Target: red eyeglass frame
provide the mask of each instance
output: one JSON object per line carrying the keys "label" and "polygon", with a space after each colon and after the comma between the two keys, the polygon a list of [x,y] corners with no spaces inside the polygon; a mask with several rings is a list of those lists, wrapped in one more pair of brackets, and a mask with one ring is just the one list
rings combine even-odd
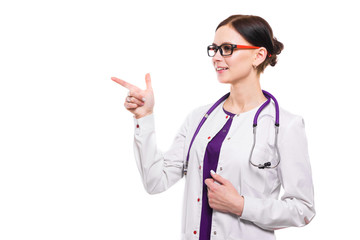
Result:
{"label": "red eyeglass frame", "polygon": [[[219,46],[213,44],[208,46],[208,51],[209,49],[209,48],[215,46],[216,51],[217,51],[222,48],[221,47],[225,45],[229,45],[232,46],[232,53],[230,55],[226,55],[224,56],[228,56],[232,55],[233,51],[234,48],[241,49],[258,49],[261,47],[253,46],[243,45],[239,45],[227,43],[228,44],[223,44]],[[223,57],[222,51],[221,49],[220,53]],[[269,53],[268,56],[269,57],[273,56]],[[209,53],[207,54],[211,57],[212,57],[214,56],[210,56]],[[216,52],[215,53],[216,55]]]}
{"label": "red eyeglass frame", "polygon": [[[251,46],[241,45],[237,45],[233,44],[237,47],[234,48],[243,49],[258,49],[261,47]],[[269,52],[268,55],[268,57],[271,57],[272,56]]]}

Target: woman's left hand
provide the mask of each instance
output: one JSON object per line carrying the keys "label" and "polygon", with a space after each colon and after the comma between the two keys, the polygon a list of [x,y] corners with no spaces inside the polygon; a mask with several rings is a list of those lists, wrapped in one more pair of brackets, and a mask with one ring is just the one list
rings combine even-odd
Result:
{"label": "woman's left hand", "polygon": [[211,171],[212,178],[205,179],[205,184],[207,185],[208,191],[208,199],[210,207],[215,210],[227,213],[232,213],[241,216],[243,209],[244,203],[244,199],[237,191],[230,181]]}

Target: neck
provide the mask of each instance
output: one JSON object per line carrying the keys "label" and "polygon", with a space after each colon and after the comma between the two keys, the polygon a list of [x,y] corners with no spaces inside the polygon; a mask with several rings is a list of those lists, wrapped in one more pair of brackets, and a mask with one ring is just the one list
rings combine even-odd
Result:
{"label": "neck", "polygon": [[230,92],[230,96],[226,100],[224,104],[224,109],[230,112],[237,114],[243,113],[255,108],[265,101],[266,101],[266,97],[263,95],[260,84],[260,76],[258,76],[253,78],[242,81],[236,82],[238,83],[231,84]]}

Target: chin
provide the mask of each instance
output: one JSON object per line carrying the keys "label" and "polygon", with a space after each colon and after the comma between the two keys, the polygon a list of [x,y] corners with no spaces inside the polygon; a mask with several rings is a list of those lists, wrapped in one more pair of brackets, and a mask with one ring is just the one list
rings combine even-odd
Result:
{"label": "chin", "polygon": [[221,76],[218,76],[217,78],[220,84],[221,83],[226,84],[230,84],[232,82],[231,79]]}

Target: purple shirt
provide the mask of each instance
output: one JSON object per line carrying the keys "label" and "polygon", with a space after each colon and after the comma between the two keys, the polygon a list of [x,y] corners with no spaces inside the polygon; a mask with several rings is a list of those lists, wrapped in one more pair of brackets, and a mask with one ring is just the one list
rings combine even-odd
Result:
{"label": "purple shirt", "polygon": [[236,115],[223,109],[224,111],[229,117],[227,121],[223,127],[216,135],[208,144],[206,150],[204,158],[203,169],[203,183],[202,206],[200,227],[200,235],[199,240],[209,240],[211,235],[212,215],[213,210],[209,207],[207,192],[207,187],[204,181],[208,178],[211,178],[210,170],[214,170],[216,173],[221,147],[223,142],[231,126],[233,118]]}

